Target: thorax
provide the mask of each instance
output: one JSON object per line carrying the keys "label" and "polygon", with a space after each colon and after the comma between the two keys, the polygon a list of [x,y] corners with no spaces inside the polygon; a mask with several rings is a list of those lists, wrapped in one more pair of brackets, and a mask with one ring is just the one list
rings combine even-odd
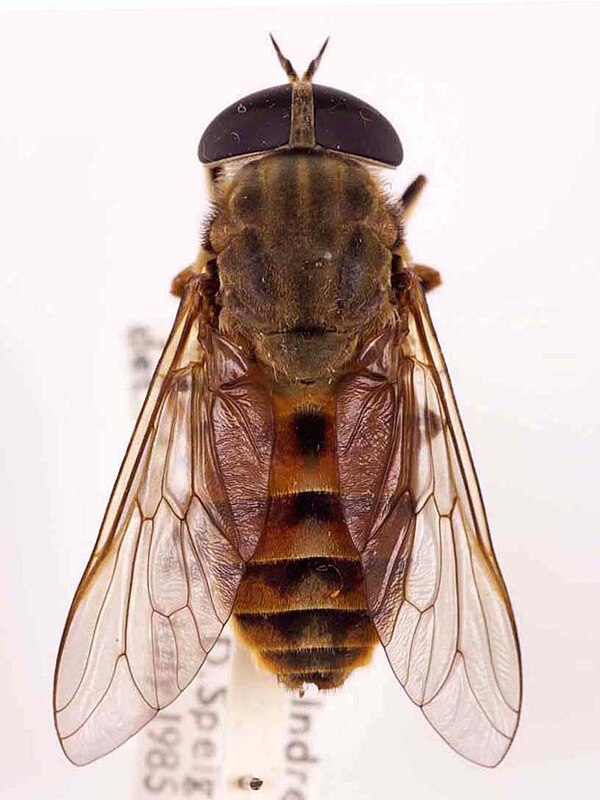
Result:
{"label": "thorax", "polygon": [[216,255],[220,285],[221,331],[246,346],[263,366],[285,381],[327,379],[348,363],[362,334],[386,322],[391,310],[389,297],[391,252],[399,237],[399,224],[374,176],[358,162],[333,154],[289,153],[271,155],[246,164],[220,187],[215,216],[209,228],[209,241]]}

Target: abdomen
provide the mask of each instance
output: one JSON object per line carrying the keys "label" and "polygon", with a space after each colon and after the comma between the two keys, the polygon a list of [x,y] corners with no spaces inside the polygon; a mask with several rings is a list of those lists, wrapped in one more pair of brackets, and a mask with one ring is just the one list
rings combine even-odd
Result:
{"label": "abdomen", "polygon": [[378,639],[367,612],[360,560],[344,523],[340,502],[335,451],[335,399],[331,386],[293,387],[273,394],[276,436],[270,482],[270,508],[264,536],[240,586],[234,610],[235,626],[241,638],[254,652],[260,664],[290,688],[301,688],[304,683],[314,683],[320,689],[330,689],[341,685],[353,669],[368,662]]}

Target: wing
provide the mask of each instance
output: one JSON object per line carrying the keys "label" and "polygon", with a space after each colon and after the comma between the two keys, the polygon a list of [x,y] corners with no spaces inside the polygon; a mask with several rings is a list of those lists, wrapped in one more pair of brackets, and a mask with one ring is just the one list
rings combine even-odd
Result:
{"label": "wing", "polygon": [[458,753],[481,765],[496,766],[506,754],[517,728],[521,701],[521,665],[516,628],[508,594],[493,551],[479,487],[445,364],[421,289],[414,285],[409,291],[405,322],[387,329],[364,348],[356,372],[345,381],[338,396],[338,453],[342,502],[348,527],[362,560],[369,611],[396,677],[436,730]]}
{"label": "wing", "polygon": [[197,281],[191,281],[184,295],[174,326],[157,368],[109,502],[96,545],[72,603],[58,655],[54,693],[55,725],[65,753],[75,764],[85,764],[113,750],[141,728],[179,695],[199,670],[231,613],[240,579],[264,528],[268,498],[268,479],[273,435],[270,406],[263,390],[249,375],[250,366],[240,350],[212,331],[200,336]]}

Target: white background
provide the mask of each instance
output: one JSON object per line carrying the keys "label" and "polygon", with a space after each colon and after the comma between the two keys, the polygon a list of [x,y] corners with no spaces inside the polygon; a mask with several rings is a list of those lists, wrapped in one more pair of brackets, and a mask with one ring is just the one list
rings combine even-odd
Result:
{"label": "white background", "polygon": [[301,69],[329,33],[333,36],[317,80],[367,99],[394,121],[407,153],[396,180],[401,188],[422,170],[431,181],[408,229],[414,257],[441,270],[446,282],[430,301],[481,478],[497,551],[515,606],[523,650],[525,677],[524,713],[515,746],[495,772],[469,765],[444,746],[402,692],[383,663],[358,673],[327,703],[323,799],[380,798],[521,800],[583,796],[597,783],[599,694],[598,359],[600,102],[598,88],[600,6],[563,4],[361,7],[164,11],[0,14],[0,352],[2,383],[0,474],[3,527],[0,542],[1,683],[4,693],[0,721],[1,795],[12,800],[129,798],[135,747],[130,746],[83,770],[68,765],[55,740],[51,717],[51,686],[54,657],[71,596],[88,556],[130,430],[124,338],[126,326],[135,320],[168,324],[177,304],[167,293],[171,275],[194,259],[206,203],[196,145],[203,128],[223,107],[250,92],[285,80],[266,36],[270,30]]}

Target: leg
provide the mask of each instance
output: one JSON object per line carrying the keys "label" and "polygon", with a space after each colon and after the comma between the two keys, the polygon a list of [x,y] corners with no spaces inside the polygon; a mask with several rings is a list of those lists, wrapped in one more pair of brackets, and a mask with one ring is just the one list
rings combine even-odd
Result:
{"label": "leg", "polygon": [[206,274],[213,278],[216,273],[216,267],[215,256],[204,247],[202,247],[195,262],[179,272],[173,279],[171,285],[171,293],[180,299],[182,297],[187,283],[190,278],[199,275]]}
{"label": "leg", "polygon": [[409,218],[415,207],[421,193],[427,182],[425,175],[419,175],[407,188],[402,195],[401,200],[403,212],[403,217],[405,220]]}
{"label": "leg", "polygon": [[420,279],[423,290],[426,293],[439,286],[442,282],[440,273],[435,269],[425,265],[419,264],[413,264],[412,269]]}
{"label": "leg", "polygon": [[391,285],[395,294],[399,296],[404,292],[410,283],[411,279],[411,274],[416,274],[424,292],[427,293],[441,284],[441,277],[438,271],[430,267],[404,260],[399,255],[393,256],[392,266]]}
{"label": "leg", "polygon": [[182,297],[188,283],[192,280],[196,280],[200,299],[199,310],[200,316],[204,322],[216,328],[218,324],[218,319],[220,308],[218,295],[220,287],[216,258],[206,250],[202,249],[196,261],[177,274],[171,283],[171,293],[178,298]]}
{"label": "leg", "polygon": [[[403,217],[404,221],[411,215],[415,207],[423,189],[428,181],[424,175],[419,175],[407,188],[404,192],[401,198]],[[441,284],[441,277],[439,271],[425,265],[412,263],[407,249],[403,255],[410,264],[412,270],[419,278],[424,291],[428,292],[435,288]]]}
{"label": "leg", "polygon": [[393,256],[392,261],[392,286],[397,291],[401,291],[406,287],[407,283],[410,279],[410,274],[416,274],[425,293],[430,291],[442,283],[440,272],[433,268],[422,264],[414,263],[408,247],[403,243]]}
{"label": "leg", "polygon": [[197,262],[195,262],[182,270],[173,278],[170,290],[173,295],[179,298],[182,297],[188,280],[195,275],[199,275],[201,271],[198,266]]}

